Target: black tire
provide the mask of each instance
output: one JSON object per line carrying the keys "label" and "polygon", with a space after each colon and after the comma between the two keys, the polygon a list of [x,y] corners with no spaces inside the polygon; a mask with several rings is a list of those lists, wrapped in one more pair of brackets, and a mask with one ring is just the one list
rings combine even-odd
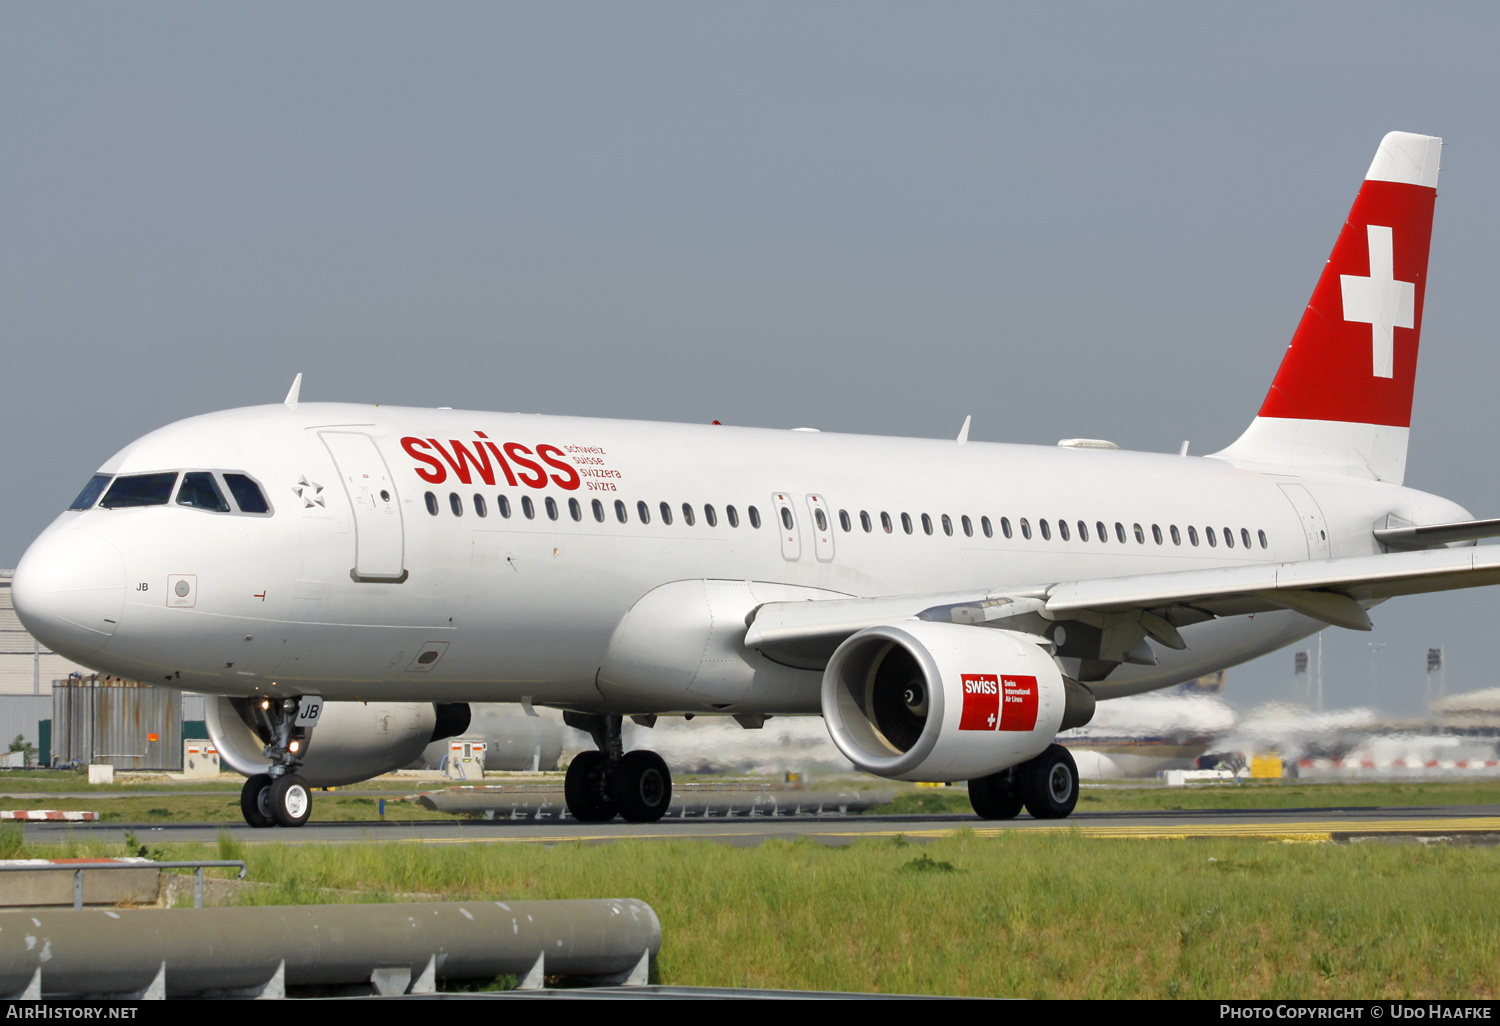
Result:
{"label": "black tire", "polygon": [[268,828],[276,824],[268,811],[267,794],[272,782],[268,774],[256,774],[246,780],[241,793],[241,812],[248,825],[254,828]]}
{"label": "black tire", "polygon": [[1020,792],[1028,812],[1036,819],[1064,819],[1073,812],[1079,797],[1079,785],[1077,767],[1071,755],[1065,747],[1053,744],[1040,755],[1016,769]]}
{"label": "black tire", "polygon": [[569,765],[565,779],[565,798],[569,813],[579,822],[594,823],[607,822],[614,818],[616,810],[613,800],[609,793],[605,758],[599,751],[585,751],[576,756]]}
{"label": "black tire", "polygon": [[305,780],[298,775],[289,773],[275,779],[271,785],[267,799],[271,814],[279,826],[290,828],[302,826],[309,818],[312,806],[311,791]]}
{"label": "black tire", "polygon": [[1015,771],[1008,769],[995,774],[968,781],[968,788],[971,804],[976,814],[986,820],[1012,820],[1019,814],[1024,804],[1022,797],[1015,792]]}
{"label": "black tire", "polygon": [[610,782],[614,806],[627,822],[646,823],[659,821],[665,814],[671,802],[672,788],[670,772],[664,760],[654,752],[642,750],[625,754],[617,766]]}

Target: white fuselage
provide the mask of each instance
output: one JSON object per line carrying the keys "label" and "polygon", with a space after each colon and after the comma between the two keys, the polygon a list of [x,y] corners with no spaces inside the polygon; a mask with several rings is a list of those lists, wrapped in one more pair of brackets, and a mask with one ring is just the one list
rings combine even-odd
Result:
{"label": "white fuselage", "polygon": [[[807,673],[807,687],[743,693],[726,705],[671,690],[622,698],[601,691],[597,678],[621,619],[652,589],[678,581],[768,582],[828,597],[943,593],[1202,568],[1377,553],[1371,527],[1391,514],[1415,524],[1461,520],[1468,514],[1448,500],[1373,480],[1262,475],[1218,460],[1146,453],[303,402],[235,410],[183,420],[145,436],[109,460],[101,474],[203,471],[242,473],[258,481],[272,507],[268,515],[222,513],[177,504],[64,512],[29,549],[16,574],[16,603],[28,627],[59,652],[109,674],[217,694],[312,693],[334,700],[515,701],[618,712],[816,712],[817,674]],[[1158,666],[1123,665],[1093,688],[1104,698],[1168,685],[1266,653],[1323,626],[1289,611],[1215,620],[1185,628],[1186,652],[1165,652]],[[485,464],[452,460],[456,442],[485,457]]]}

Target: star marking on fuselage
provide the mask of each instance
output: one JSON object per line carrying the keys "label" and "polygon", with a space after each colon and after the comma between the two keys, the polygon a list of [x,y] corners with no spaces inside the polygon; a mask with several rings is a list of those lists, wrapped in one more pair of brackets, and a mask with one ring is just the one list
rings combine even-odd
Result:
{"label": "star marking on fuselage", "polygon": [[327,507],[321,494],[323,490],[323,486],[310,480],[304,475],[292,489],[298,498],[302,500],[304,508],[310,508],[314,506]]}

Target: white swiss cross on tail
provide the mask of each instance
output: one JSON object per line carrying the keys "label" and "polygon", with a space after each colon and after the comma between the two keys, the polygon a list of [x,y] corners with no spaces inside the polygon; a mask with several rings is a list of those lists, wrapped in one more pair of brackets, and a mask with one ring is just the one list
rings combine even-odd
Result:
{"label": "white swiss cross on tail", "polygon": [[1393,240],[1391,227],[1368,225],[1366,229],[1369,261],[1369,277],[1341,275],[1343,315],[1345,321],[1371,324],[1373,377],[1392,378],[1394,374],[1394,327],[1413,328],[1415,321],[1415,283],[1395,281],[1393,267]]}

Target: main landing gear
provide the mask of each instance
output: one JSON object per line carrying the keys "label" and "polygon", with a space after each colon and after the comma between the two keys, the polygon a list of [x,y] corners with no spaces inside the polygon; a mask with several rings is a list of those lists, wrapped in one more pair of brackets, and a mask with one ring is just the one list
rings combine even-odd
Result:
{"label": "main landing gear", "polygon": [[629,822],[656,822],[664,816],[671,802],[672,787],[670,773],[663,759],[654,752],[640,750],[624,753],[621,737],[622,716],[565,712],[564,717],[568,725],[591,733],[599,751],[584,752],[574,758],[567,771],[565,782],[565,797],[569,812],[580,822],[607,822],[618,814]]}
{"label": "main landing gear", "polygon": [[301,766],[312,729],[321,711],[322,699],[313,696],[263,699],[254,705],[262,736],[270,737],[264,751],[271,764],[268,772],[251,776],[244,784],[241,794],[241,812],[247,823],[256,829],[274,826],[301,827],[308,819],[312,808],[311,788],[296,771]]}
{"label": "main landing gear", "polygon": [[976,813],[984,819],[1014,819],[1024,807],[1036,819],[1059,819],[1068,817],[1075,808],[1079,795],[1078,772],[1073,758],[1064,746],[1053,744],[1037,757],[998,773],[969,781],[970,801]]}

